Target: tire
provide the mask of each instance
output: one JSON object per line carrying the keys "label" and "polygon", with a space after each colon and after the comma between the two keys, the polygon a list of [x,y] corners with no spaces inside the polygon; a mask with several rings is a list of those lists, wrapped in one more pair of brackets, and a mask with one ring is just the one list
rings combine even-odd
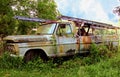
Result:
{"label": "tire", "polygon": [[43,52],[41,52],[37,50],[32,50],[28,51],[25,55],[23,59],[24,62],[27,63],[30,61],[33,61],[38,59],[39,58],[43,60],[43,61],[47,61],[48,59],[47,55]]}

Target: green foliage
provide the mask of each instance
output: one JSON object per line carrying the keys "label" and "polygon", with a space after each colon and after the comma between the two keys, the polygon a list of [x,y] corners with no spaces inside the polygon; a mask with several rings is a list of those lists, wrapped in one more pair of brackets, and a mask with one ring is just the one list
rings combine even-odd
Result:
{"label": "green foliage", "polygon": [[94,44],[91,46],[91,52],[87,57],[83,57],[79,55],[72,56],[68,57],[58,58],[51,59],[47,62],[44,63],[41,59],[38,59],[34,61],[30,62],[28,62],[28,63],[24,65],[24,64],[21,58],[17,57],[11,57],[7,52],[7,54],[5,53],[0,59],[1,64],[0,65],[2,69],[2,67],[5,68],[17,68],[18,65],[20,69],[21,68],[23,67],[27,69],[31,68],[32,69],[40,69],[40,70],[44,68],[45,69],[50,69],[58,67],[69,69],[70,68],[68,67],[73,68],[77,65],[79,66],[80,65],[82,66],[94,64],[98,62],[99,62],[104,59],[105,60],[109,58],[110,58],[109,53],[109,52],[105,46],[101,45],[99,47]]}
{"label": "green foliage", "polygon": [[6,52],[7,53],[3,53],[5,54],[1,56],[0,59],[0,68],[9,69],[9,68],[14,69],[14,68],[19,69],[22,65],[23,63],[21,58],[19,57],[14,57],[10,56],[10,54]]}
{"label": "green foliage", "polygon": [[3,44],[5,43],[2,41],[1,40],[3,39],[0,38],[0,56],[1,56],[4,50]]}
{"label": "green foliage", "polygon": [[[120,55],[119,51],[117,52],[112,52],[107,49],[108,48],[102,45],[96,46],[94,43],[91,47],[91,53],[86,57],[78,55],[67,57],[51,59],[49,61],[45,62],[44,62],[40,59],[26,63],[24,63],[20,57],[12,57],[8,54],[10,53],[5,53],[4,55],[0,57],[0,68],[1,68],[0,72],[1,76],[5,76],[8,71],[10,73],[8,74],[12,77],[14,77],[18,75],[18,77],[20,76],[24,77],[28,76],[37,77],[41,76],[42,77],[72,77],[70,76],[75,77],[113,77],[120,76],[120,71],[119,73],[120,67]],[[113,54],[110,56],[108,55]],[[116,55],[113,55],[114,54]]]}
{"label": "green foliage", "polygon": [[15,26],[14,23],[14,19],[12,18],[13,16],[13,10],[12,12],[11,4],[12,0],[1,0],[0,3],[0,34],[8,35],[13,33],[15,31],[13,30]]}
{"label": "green foliage", "polygon": [[120,75],[120,70],[119,72],[120,68],[120,65],[119,67],[120,61],[120,56],[119,58],[120,54],[119,55],[115,54],[118,55],[113,58],[105,60],[103,60],[100,62],[96,64],[92,65],[88,65],[80,67],[80,68],[78,72],[79,76],[86,77],[119,77]]}
{"label": "green foliage", "polygon": [[31,0],[0,0],[0,36],[1,34],[4,35],[2,34],[6,35],[21,34],[31,34],[32,32],[32,28],[39,25],[38,24],[37,22],[35,25],[35,23],[20,21],[19,22],[12,17],[19,15],[18,16],[36,17],[38,17],[46,19],[55,19],[58,14],[54,0],[35,0],[37,1]]}
{"label": "green foliage", "polygon": [[[15,8],[17,9],[13,9],[13,10],[15,14],[16,15],[23,16],[27,16],[31,17],[31,11],[35,11],[36,9],[36,2],[33,0],[17,0],[13,1],[15,2],[13,6],[17,7]],[[35,15],[34,14],[34,16],[35,16]]]}
{"label": "green foliage", "polygon": [[22,35],[27,34],[32,34],[32,28],[36,26],[37,24],[38,23],[31,22],[19,21],[19,23],[17,29],[16,34],[24,34]]}
{"label": "green foliage", "polygon": [[[45,19],[49,19],[53,20],[51,19],[56,19],[56,18],[58,14],[56,7],[57,7],[54,1],[55,0],[36,0],[38,1],[30,0],[20,0],[16,2],[19,3],[16,7],[18,10],[16,11],[17,10],[14,11],[15,15],[20,15],[30,17],[36,17]],[[38,23],[28,22],[24,21],[20,21],[17,23],[19,23],[17,27],[16,35],[17,34],[30,34],[34,32],[32,32],[32,28],[33,28],[39,25]]]}
{"label": "green foliage", "polygon": [[2,15],[11,14],[12,12],[12,10],[10,6],[11,6],[11,4],[12,0],[0,0],[0,17]]}
{"label": "green foliage", "polygon": [[92,44],[90,48],[90,53],[87,58],[86,56],[84,59],[84,64],[89,64],[87,65],[92,64],[94,64],[101,61],[103,59],[107,59],[111,57],[113,56],[111,55],[115,54],[111,51],[103,44],[95,45],[97,44]]}
{"label": "green foliage", "polygon": [[38,4],[37,8],[38,14],[37,14],[39,18],[52,19],[56,19],[57,14],[58,16],[58,11],[56,9],[57,6],[56,5],[54,1],[55,0],[38,0]]}
{"label": "green foliage", "polygon": [[94,44],[93,43],[90,50],[93,57],[98,57],[98,56],[102,58],[107,57],[109,57],[109,55],[108,55],[111,51],[103,44],[98,45]]}

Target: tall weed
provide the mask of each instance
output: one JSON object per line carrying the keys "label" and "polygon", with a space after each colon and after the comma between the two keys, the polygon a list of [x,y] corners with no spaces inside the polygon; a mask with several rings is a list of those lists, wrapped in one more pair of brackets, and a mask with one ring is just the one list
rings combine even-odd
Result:
{"label": "tall weed", "polygon": [[90,55],[89,53],[88,57],[83,58],[83,63],[85,64],[89,64],[87,65],[93,64],[99,62],[104,59],[108,59],[108,58],[112,57],[113,53],[103,44],[95,45],[97,44],[92,44],[90,48]]}
{"label": "tall weed", "polygon": [[7,68],[5,69],[14,68],[20,68],[22,66],[23,62],[21,58],[19,57],[14,57],[10,56],[10,54],[6,52],[0,57],[0,68]]}
{"label": "tall weed", "polygon": [[0,40],[0,56],[1,56],[4,50],[2,49],[4,49],[3,46],[3,42],[4,41]]}
{"label": "tall weed", "polygon": [[98,46],[96,44],[92,44],[91,46],[90,53],[87,57],[78,57],[81,55],[77,55],[67,58],[68,59],[64,58],[60,58],[50,59],[49,61],[45,62],[44,63],[41,59],[37,59],[37,60],[26,63],[23,62],[22,58],[18,57],[13,57],[9,55],[11,54],[7,53],[6,53],[0,57],[0,68],[4,68],[9,69],[9,68],[14,69],[18,69],[33,70],[31,69],[43,70],[43,71],[47,69],[58,68],[64,68],[68,69],[80,66],[84,66],[94,64],[101,61],[101,60],[105,60],[108,59],[113,56],[114,53],[108,50],[107,47],[106,47],[103,45],[102,44]]}

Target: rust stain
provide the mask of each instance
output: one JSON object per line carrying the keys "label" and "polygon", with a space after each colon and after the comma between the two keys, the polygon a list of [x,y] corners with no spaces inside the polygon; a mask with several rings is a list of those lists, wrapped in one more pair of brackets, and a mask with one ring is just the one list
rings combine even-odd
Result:
{"label": "rust stain", "polygon": [[87,36],[83,36],[82,39],[83,45],[84,43],[84,48],[87,49],[90,47],[90,43],[92,42],[91,38]]}
{"label": "rust stain", "polygon": [[77,51],[81,50],[80,49],[80,40],[81,39],[77,38],[76,47]]}
{"label": "rust stain", "polygon": [[63,47],[64,49],[63,45],[60,45],[60,53],[63,53]]}

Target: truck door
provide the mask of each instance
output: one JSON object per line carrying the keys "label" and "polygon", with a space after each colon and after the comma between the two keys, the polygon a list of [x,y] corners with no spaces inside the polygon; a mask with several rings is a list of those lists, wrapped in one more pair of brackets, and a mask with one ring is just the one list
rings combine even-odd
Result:
{"label": "truck door", "polygon": [[72,29],[70,24],[59,24],[56,32],[57,37],[56,35],[57,39],[57,44],[58,46],[57,47],[59,54],[63,56],[64,55],[71,55],[75,53],[75,43],[76,41],[72,32]]}

